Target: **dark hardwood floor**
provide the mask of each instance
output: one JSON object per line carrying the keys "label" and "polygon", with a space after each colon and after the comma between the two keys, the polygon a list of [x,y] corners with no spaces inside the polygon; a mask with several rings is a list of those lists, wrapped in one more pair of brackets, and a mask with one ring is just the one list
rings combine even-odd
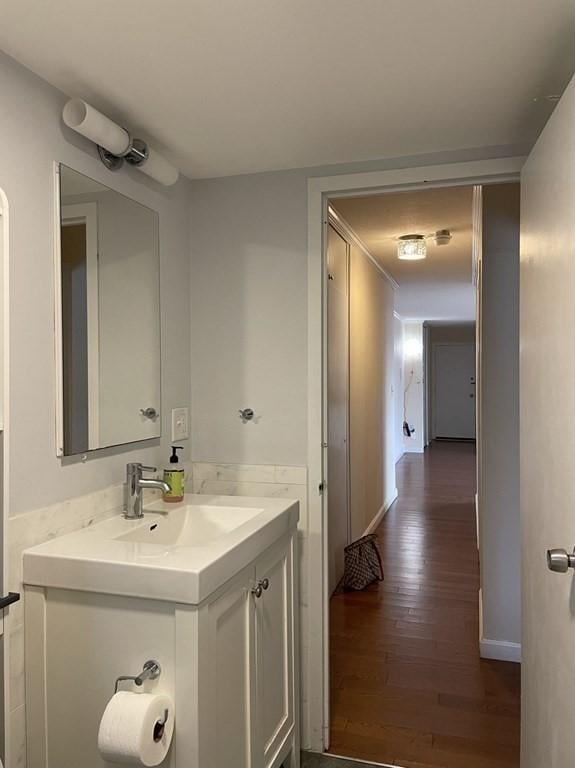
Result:
{"label": "dark hardwood floor", "polygon": [[361,593],[340,593],[331,600],[331,754],[414,768],[516,768],[519,764],[520,668],[518,664],[480,660],[478,642],[478,604],[479,570],[475,528],[475,448],[463,443],[435,443],[424,455],[406,454],[397,465],[399,497],[378,529],[386,581]]}

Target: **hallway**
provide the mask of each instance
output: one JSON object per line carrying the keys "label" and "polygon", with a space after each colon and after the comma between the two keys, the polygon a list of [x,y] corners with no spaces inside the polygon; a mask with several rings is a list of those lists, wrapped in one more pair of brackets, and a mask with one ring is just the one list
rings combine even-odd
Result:
{"label": "hallway", "polygon": [[479,659],[478,585],[479,572],[475,530],[475,447],[465,443],[436,443],[423,455],[406,453],[396,466],[399,497],[378,529],[386,581],[361,593],[340,593],[331,600],[331,753],[412,768],[516,768],[519,764],[520,665]]}

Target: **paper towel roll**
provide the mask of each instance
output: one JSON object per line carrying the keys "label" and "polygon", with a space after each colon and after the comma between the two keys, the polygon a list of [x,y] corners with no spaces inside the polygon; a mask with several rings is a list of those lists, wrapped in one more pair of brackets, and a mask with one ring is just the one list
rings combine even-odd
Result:
{"label": "paper towel roll", "polygon": [[115,694],[110,700],[101,719],[98,737],[98,747],[103,759],[115,763],[149,766],[157,766],[163,761],[169,751],[175,723],[174,705],[169,696],[161,694],[137,693],[122,691]]}

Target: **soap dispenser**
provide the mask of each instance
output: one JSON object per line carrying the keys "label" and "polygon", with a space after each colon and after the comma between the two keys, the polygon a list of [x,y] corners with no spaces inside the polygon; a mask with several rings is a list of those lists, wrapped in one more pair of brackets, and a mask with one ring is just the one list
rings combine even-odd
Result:
{"label": "soap dispenser", "polygon": [[181,502],[184,498],[184,470],[179,464],[178,450],[183,450],[182,446],[171,446],[172,454],[169,460],[169,466],[164,469],[163,478],[165,482],[167,482],[171,489],[169,493],[164,494],[164,501],[169,502]]}

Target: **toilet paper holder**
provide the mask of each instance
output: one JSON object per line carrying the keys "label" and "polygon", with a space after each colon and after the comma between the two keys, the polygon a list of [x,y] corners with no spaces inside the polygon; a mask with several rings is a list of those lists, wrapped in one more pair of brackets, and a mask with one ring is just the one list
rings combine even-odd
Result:
{"label": "toilet paper holder", "polygon": [[140,688],[146,680],[155,680],[159,678],[161,674],[161,666],[156,660],[149,660],[144,663],[142,671],[136,676],[128,676],[126,675],[120,676],[116,679],[114,691],[116,693],[121,682],[130,681]]}

